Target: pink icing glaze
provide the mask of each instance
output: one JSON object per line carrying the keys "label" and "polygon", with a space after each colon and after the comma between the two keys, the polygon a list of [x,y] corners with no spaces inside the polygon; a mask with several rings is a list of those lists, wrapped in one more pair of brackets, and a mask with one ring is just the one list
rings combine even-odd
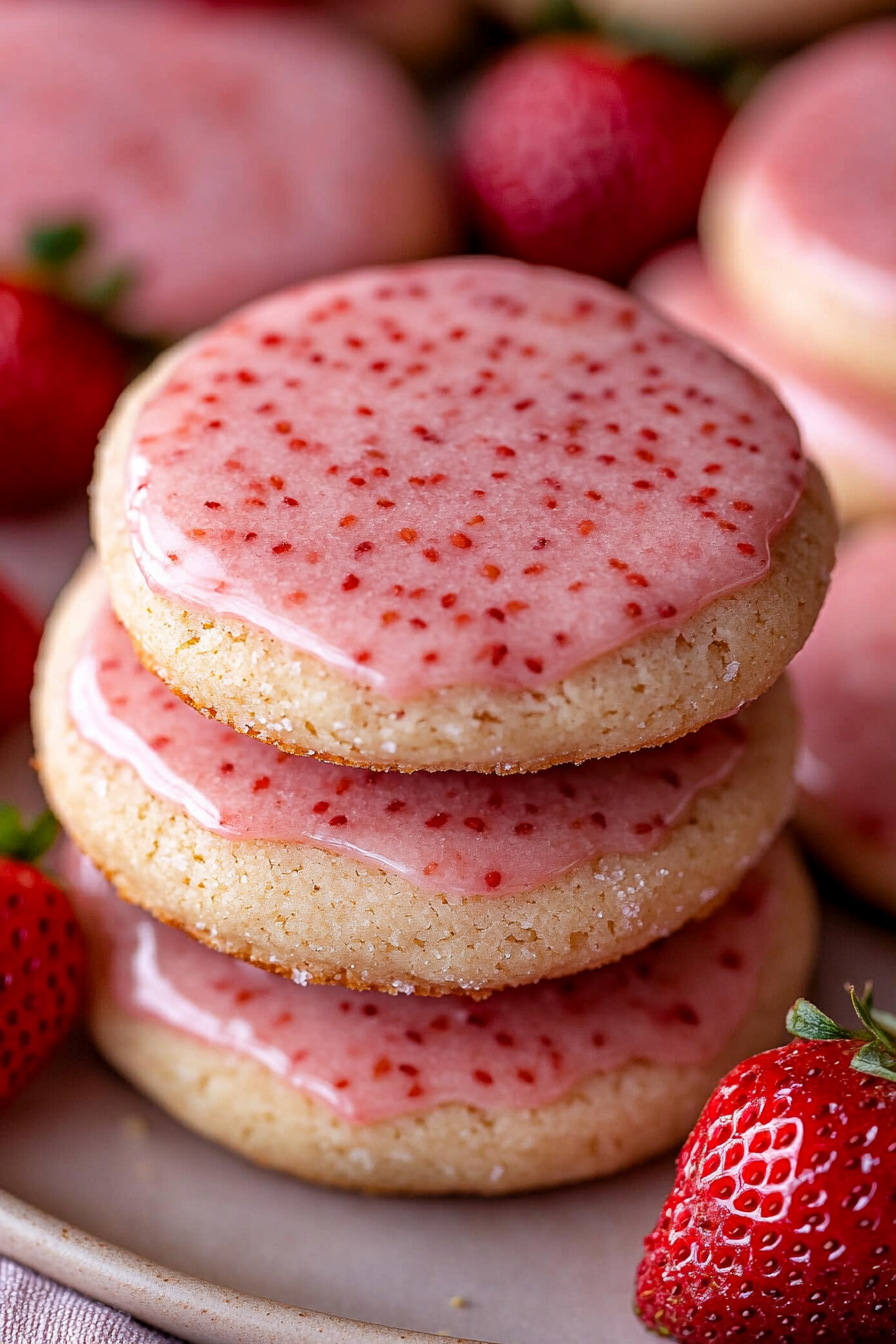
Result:
{"label": "pink icing glaze", "polygon": [[467,258],[357,274],[282,294],[244,311],[189,350],[140,414],[129,461],[127,505],[135,556],[150,587],[187,606],[239,617],[394,698],[449,684],[538,688],[654,627],[674,625],[718,596],[757,581],[769,571],[769,543],[796,507],[805,475],[795,427],[772,394],[755,379],[623,294],[593,279],[486,258]]}
{"label": "pink icing glaze", "polygon": [[798,261],[807,257],[824,269],[826,282],[879,312],[896,311],[896,126],[896,20],[887,19],[848,30],[812,47],[778,69],[762,84],[735,123],[719,155],[718,172],[750,182],[758,219]]}
{"label": "pink icing glaze", "polygon": [[453,1101],[492,1109],[551,1104],[591,1072],[614,1070],[636,1059],[683,1065],[704,1063],[720,1051],[751,1007],[777,898],[774,851],[750,874],[722,911],[615,965],[562,980],[502,991],[482,1004],[458,997],[398,997],[326,986],[300,986],[204,947],[116,898],[111,888],[70,845],[63,865],[73,886],[77,913],[100,946],[113,996],[122,1008],[252,1058],[349,1121],[367,1123]]}
{"label": "pink icing glaze", "polygon": [[826,804],[840,820],[864,838],[896,852],[896,591],[896,528],[889,526],[857,535],[842,547],[827,600],[808,643],[791,666],[803,727],[803,737],[796,778],[803,789]]}
{"label": "pink icing glaze", "polygon": [[0,257],[4,270],[23,266],[26,237],[37,223],[85,219],[96,231],[89,278],[98,280],[125,266],[135,277],[114,313],[126,325],[151,334],[190,332],[249,299],[305,277],[360,264],[419,256],[447,245],[451,221],[425,118],[407,84],[386,60],[340,31],[306,15],[189,3],[126,3],[122,0],[4,0],[0,8]]}
{"label": "pink icing glaze", "polygon": [[634,279],[634,288],[670,318],[725,350],[771,383],[797,421],[808,452],[823,461],[829,453],[860,465],[892,489],[896,489],[896,395],[887,399],[831,377],[796,367],[788,354],[770,344],[764,334],[752,328],[747,318],[732,307],[711,281],[696,244],[689,243],[673,248],[650,262]]}
{"label": "pink icing glaze", "polygon": [[209,720],[183,703],[140,664],[125,633],[107,607],[98,617],[73,669],[69,692],[70,711],[80,734],[116,759],[127,762],[153,792],[171,800],[205,828],[238,839],[270,839],[308,843],[401,874],[421,888],[455,897],[505,894],[532,889],[601,854],[643,852],[657,848],[699,791],[726,779],[744,751],[744,732],[737,720],[723,720],[666,746],[576,766],[567,766],[501,780],[469,772],[400,775],[346,768],[278,752],[275,748]]}

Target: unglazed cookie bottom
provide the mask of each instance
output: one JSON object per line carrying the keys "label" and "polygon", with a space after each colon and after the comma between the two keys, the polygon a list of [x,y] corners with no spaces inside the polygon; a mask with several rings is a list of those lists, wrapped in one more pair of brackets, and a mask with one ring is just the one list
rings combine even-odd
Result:
{"label": "unglazed cookie bottom", "polygon": [[796,722],[785,682],[743,712],[749,746],[726,779],[700,791],[656,851],[598,857],[527,893],[453,899],[417,887],[408,879],[298,841],[235,840],[205,829],[168,800],[153,793],[132,768],[85,740],[73,725],[67,707],[69,669],[104,595],[97,567],[88,565],[63,597],[48,628],[35,700],[35,723],[42,780],[53,807],[79,845],[125,897],[218,950],[301,979],[341,983],[352,988],[401,989],[433,994],[463,991],[481,993],[603,965],[640,948],[702,914],[733,889],[780,828],[790,811]]}
{"label": "unglazed cookie bottom", "polygon": [[781,1040],[786,1009],[803,988],[811,969],[816,937],[816,908],[811,886],[790,845],[780,844],[776,862],[781,886],[774,926],[756,992],[738,1029],[713,1060],[689,1067],[633,1062],[612,1071],[591,1074],[554,1104],[521,1109],[487,1109],[452,1103],[368,1124],[350,1123],[240,1054],[207,1044],[175,1028],[127,1013],[99,986],[90,1011],[91,1032],[104,1057],[137,1087],[189,1127],[256,1162],[311,1181],[378,1193],[405,1194],[500,1194],[567,1183],[615,1173],[668,1149],[684,1137],[718,1078],[739,1060]]}
{"label": "unglazed cookie bottom", "polygon": [[811,465],[798,509],[773,544],[770,574],[763,580],[710,603],[675,629],[655,630],[588,663],[561,682],[538,691],[453,687],[396,703],[352,681],[312,656],[289,648],[255,627],[206,612],[188,610],[149,589],[134,559],[124,508],[127,453],[142,406],[165,383],[184,348],[180,347],[130,389],[105,430],[94,488],[94,532],[116,613],[129,632],[144,663],[184,700],[208,715],[288,751],[367,768],[414,770],[471,769],[498,773],[540,769],[563,761],[581,761],[664,743],[731,712],[770,688],[805,641],[821,606],[831,570],[836,527],[826,485]]}

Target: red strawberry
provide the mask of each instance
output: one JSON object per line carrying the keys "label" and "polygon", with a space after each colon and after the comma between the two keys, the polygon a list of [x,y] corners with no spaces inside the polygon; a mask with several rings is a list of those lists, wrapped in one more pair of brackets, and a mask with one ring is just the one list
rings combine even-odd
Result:
{"label": "red strawberry", "polygon": [[676,1182],[655,1230],[648,1236],[637,1278],[636,1307],[646,1324],[660,1334],[681,1341],[768,1341],[772,1344],[882,1343],[896,1338],[896,1017],[873,1010],[869,987],[862,999],[852,996],[864,1030],[850,1034],[801,999],[789,1013],[788,1029],[806,1038],[750,1059],[730,1072],[711,1097],[679,1158]]}
{"label": "red strawberry", "polygon": [[12,857],[0,857],[0,1103],[19,1092],[68,1031],[78,1006],[85,963],[83,938],[66,895],[31,863],[52,841],[57,827],[47,812],[27,831],[23,831],[13,808],[0,805],[0,852]]}
{"label": "red strawberry", "polygon": [[27,613],[0,586],[0,734],[28,715],[29,699],[40,636],[38,628]]}
{"label": "red strawberry", "polygon": [[88,484],[97,436],[128,378],[127,359],[116,341],[94,317],[74,309],[52,295],[0,281],[0,513],[11,514],[43,507]]}
{"label": "red strawberry", "polygon": [[532,262],[558,265],[623,283],[652,252],[693,230],[710,161],[728,121],[728,110],[715,92],[687,73],[653,57],[629,56],[586,36],[536,40],[520,46],[481,79],[462,114],[459,144],[461,173],[485,242],[497,250]]}

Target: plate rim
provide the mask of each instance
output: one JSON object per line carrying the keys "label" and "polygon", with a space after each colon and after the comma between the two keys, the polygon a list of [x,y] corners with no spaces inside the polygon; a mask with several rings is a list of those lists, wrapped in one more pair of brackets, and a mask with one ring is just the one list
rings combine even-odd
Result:
{"label": "plate rim", "polygon": [[[192,1344],[299,1344],[303,1341],[328,1344],[429,1344],[437,1340],[445,1344],[445,1336],[351,1320],[243,1293],[163,1266],[48,1214],[0,1188],[0,1253],[73,1289]],[[448,1336],[448,1344],[483,1344],[474,1340]]]}

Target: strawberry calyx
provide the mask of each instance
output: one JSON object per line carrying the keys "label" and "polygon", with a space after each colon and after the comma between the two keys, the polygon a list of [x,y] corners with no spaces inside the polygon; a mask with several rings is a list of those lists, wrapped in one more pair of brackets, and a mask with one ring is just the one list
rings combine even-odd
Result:
{"label": "strawberry calyx", "polygon": [[862,1025],[860,1030],[851,1030],[840,1025],[807,1000],[800,997],[789,1010],[786,1021],[787,1030],[798,1038],[817,1041],[830,1040],[854,1040],[862,1043],[850,1062],[852,1069],[891,1081],[896,1083],[896,1015],[874,1007],[872,983],[868,982],[860,996],[853,985],[846,985],[854,1010]]}
{"label": "strawberry calyx", "polygon": [[23,279],[28,283],[82,309],[101,315],[117,303],[133,283],[135,274],[126,266],[116,267],[102,275],[88,278],[82,263],[89,259],[95,239],[91,226],[82,219],[73,218],[36,224],[26,236],[25,248],[28,261]]}
{"label": "strawberry calyx", "polygon": [[15,807],[3,802],[0,806],[0,856],[33,863],[49,849],[56,837],[58,830],[58,824],[54,816],[47,810],[43,811],[30,825],[26,825]]}

